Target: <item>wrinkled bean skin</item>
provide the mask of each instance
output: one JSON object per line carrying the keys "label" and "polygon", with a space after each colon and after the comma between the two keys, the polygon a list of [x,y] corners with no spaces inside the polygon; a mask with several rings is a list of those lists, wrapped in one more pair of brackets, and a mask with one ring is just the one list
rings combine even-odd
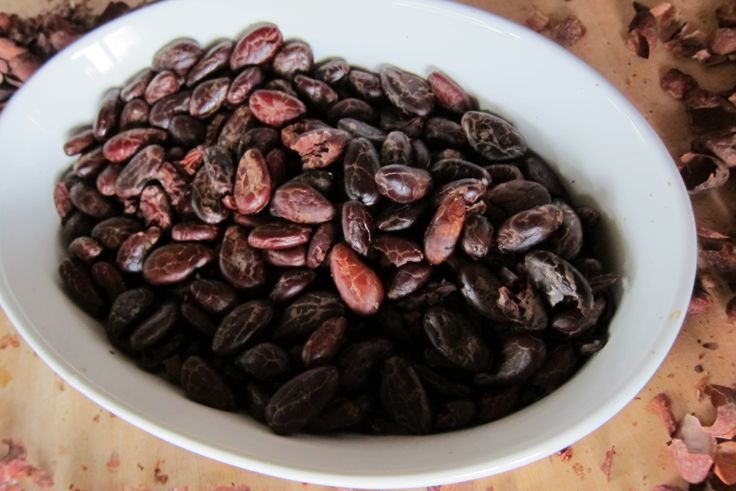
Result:
{"label": "wrinkled bean skin", "polygon": [[501,208],[506,214],[510,216],[537,206],[545,205],[551,203],[551,197],[548,190],[539,184],[532,181],[522,180],[512,180],[498,185],[489,190],[486,197],[489,202]]}
{"label": "wrinkled bean skin", "polygon": [[121,294],[127,290],[127,286],[122,274],[118,268],[111,263],[106,261],[98,261],[91,266],[90,273],[94,282],[105,291],[109,300],[113,301]]}
{"label": "wrinkled bean skin", "polygon": [[150,227],[149,229],[129,235],[127,239],[120,245],[116,257],[116,263],[121,270],[128,273],[139,273],[143,271],[144,260],[152,248],[156,245],[160,238],[162,233],[158,227]]}
{"label": "wrinkled bean skin", "polygon": [[201,358],[197,356],[191,356],[184,363],[181,368],[181,385],[189,399],[204,405],[228,411],[235,409],[236,405],[235,395],[230,387],[228,387],[224,379],[209,365]]}
{"label": "wrinkled bean skin", "polygon": [[83,261],[88,262],[98,257],[104,250],[102,245],[91,237],[83,237],[78,237],[71,242],[68,247],[68,253],[73,256]]}
{"label": "wrinkled bean skin", "polygon": [[119,113],[121,108],[120,89],[110,89],[105,93],[100,110],[94,124],[93,129],[95,138],[99,141],[104,141],[108,139],[115,130],[118,124]]}
{"label": "wrinkled bean skin", "polygon": [[142,228],[136,220],[125,217],[114,217],[99,222],[92,230],[91,237],[97,240],[106,248],[112,250],[117,250],[126,239],[132,234],[141,230]]}
{"label": "wrinkled bean skin", "polygon": [[428,194],[432,187],[432,178],[429,172],[422,169],[400,165],[388,165],[379,169],[375,176],[375,180],[379,193],[390,200],[400,204],[413,203],[423,198]]}
{"label": "wrinkled bean skin", "polygon": [[167,230],[171,228],[172,220],[172,211],[168,197],[162,189],[156,185],[150,185],[145,187],[141,195],[139,203],[139,211],[144,220],[146,226],[156,226],[163,230]]}
{"label": "wrinkled bean skin", "polygon": [[189,289],[194,299],[201,306],[210,313],[217,314],[221,314],[230,309],[235,304],[237,293],[233,288],[222,282],[214,280],[198,279],[189,284]]}
{"label": "wrinkled bean skin", "polygon": [[389,109],[381,112],[379,125],[381,129],[387,132],[396,131],[401,131],[411,138],[416,138],[421,135],[425,119],[419,116],[411,117],[407,117],[403,114],[395,110]]}
{"label": "wrinkled bean skin", "polygon": [[596,324],[603,313],[606,306],[606,300],[602,297],[595,297],[593,307],[590,311],[582,312],[576,308],[568,308],[563,311],[558,313],[552,320],[551,327],[558,332],[569,338],[573,338],[578,337],[589,330]]}
{"label": "wrinkled bean skin", "polygon": [[274,340],[293,339],[298,339],[310,334],[329,318],[342,316],[345,311],[344,305],[333,292],[315,291],[300,295],[297,299],[288,306],[283,313],[280,324],[275,329],[272,336]]}
{"label": "wrinkled bean skin", "polygon": [[348,132],[356,138],[364,138],[368,140],[376,146],[382,145],[387,135],[381,130],[369,124],[353,118],[342,118],[337,123],[337,128]]}
{"label": "wrinkled bean skin", "polygon": [[520,212],[506,220],[499,228],[496,240],[498,250],[502,253],[518,253],[526,251],[550,238],[563,222],[564,217],[562,209],[555,205],[544,205]]}
{"label": "wrinkled bean skin", "polygon": [[61,264],[59,268],[59,273],[65,288],[74,302],[89,314],[98,318],[104,315],[106,305],[105,301],[94,286],[92,279],[83,263],[77,260],[71,259],[66,259]]}
{"label": "wrinkled bean skin", "polygon": [[191,276],[195,270],[204,266],[214,259],[214,254],[212,250],[200,244],[194,243],[173,243],[159,248],[152,252],[144,262],[143,271],[144,278],[152,285],[167,285],[179,283]]}
{"label": "wrinkled bean skin", "polygon": [[350,86],[361,98],[370,102],[379,100],[384,96],[380,78],[375,74],[362,70],[356,69],[352,69],[348,75],[348,82]]}
{"label": "wrinkled bean skin", "polygon": [[463,146],[467,142],[461,126],[457,123],[449,119],[437,117],[433,117],[428,119],[425,123],[424,128],[424,137],[428,144],[440,146],[444,145],[457,146]]}
{"label": "wrinkled bean skin", "polygon": [[450,183],[457,180],[470,178],[479,180],[487,185],[491,183],[491,178],[488,172],[484,168],[460,158],[444,158],[435,162],[431,167],[430,172],[435,182],[442,184]]}
{"label": "wrinkled bean skin", "polygon": [[487,189],[487,185],[481,180],[469,178],[465,178],[456,180],[441,187],[434,195],[432,200],[434,205],[438,206],[445,200],[458,196],[462,196],[467,205],[473,205],[486,195]]}
{"label": "wrinkled bean skin", "polygon": [[238,212],[245,215],[256,214],[265,208],[268,204],[271,198],[272,190],[272,183],[270,174],[264,158],[260,151],[254,148],[246,151],[239,163],[235,179],[235,183],[233,193]]}
{"label": "wrinkled bean skin", "polygon": [[224,40],[211,47],[188,72],[186,80],[186,86],[192,87],[209,76],[222,70],[228,66],[229,60],[233,50],[234,44],[231,40]]}
{"label": "wrinkled bean skin", "polygon": [[486,217],[479,215],[471,215],[466,221],[461,241],[461,245],[464,252],[472,258],[479,259],[485,257],[489,251],[493,241],[493,227]]}
{"label": "wrinkled bean skin", "polygon": [[364,263],[358,257],[346,244],[337,244],[333,247],[330,257],[330,271],[336,287],[346,305],[354,312],[360,315],[367,316],[373,315],[378,312],[385,295],[383,286],[377,275]]}
{"label": "wrinkled bean skin", "polygon": [[563,222],[551,240],[549,246],[550,250],[560,256],[564,259],[569,260],[574,259],[579,253],[583,245],[583,230],[581,221],[574,210],[566,203],[560,200],[555,200],[554,204],[562,210],[563,214]]}
{"label": "wrinkled bean skin", "polygon": [[164,142],[167,138],[166,132],[153,128],[135,128],[123,132],[116,135],[106,142],[103,148],[103,154],[108,161],[115,162],[122,162],[127,160],[134,155],[139,155],[147,150],[145,148],[142,153],[138,151],[145,146],[154,144],[155,148],[160,148],[156,144]]}
{"label": "wrinkled bean skin", "polygon": [[268,425],[276,434],[286,435],[294,433],[302,429],[321,412],[334,396],[338,388],[338,370],[330,365],[311,369],[306,371],[289,381],[276,391],[269,401],[265,409],[265,417]]}
{"label": "wrinkled bean skin", "polygon": [[296,138],[290,148],[299,154],[302,160],[303,170],[318,169],[327,167],[339,159],[346,147],[351,136],[346,132],[332,128],[318,128],[303,133]]}
{"label": "wrinkled bean skin", "polygon": [[257,249],[278,250],[288,249],[309,243],[311,232],[309,228],[287,223],[270,223],[255,227],[248,236],[248,242],[250,246]]}
{"label": "wrinkled bean skin", "polygon": [[141,99],[133,99],[123,107],[120,118],[120,127],[122,130],[126,130],[138,127],[144,126],[148,123],[150,114],[151,106]]}
{"label": "wrinkled bean skin", "polygon": [[102,170],[96,179],[96,185],[98,192],[104,196],[115,196],[115,184],[122,170],[122,166],[118,165],[110,164]]}
{"label": "wrinkled bean skin", "polygon": [[281,133],[281,140],[284,146],[291,148],[291,146],[295,143],[299,136],[307,132],[317,129],[329,128],[329,126],[320,120],[312,119],[304,119],[282,128]]}
{"label": "wrinkled bean skin", "polygon": [[297,246],[288,249],[270,250],[263,250],[263,256],[265,261],[272,266],[284,268],[300,268],[306,265],[306,247],[302,246]]}
{"label": "wrinkled bean skin", "polygon": [[343,203],[341,217],[343,236],[346,242],[354,251],[363,256],[367,256],[373,242],[374,225],[372,217],[367,207],[363,204],[357,201],[348,201]]}
{"label": "wrinkled bean skin", "polygon": [[495,115],[478,111],[468,111],[462,115],[462,127],[468,142],[477,152],[490,161],[501,161],[519,158],[527,152],[527,145],[525,139],[509,122]]}
{"label": "wrinkled bean skin", "polygon": [[314,269],[322,265],[334,242],[336,231],[335,226],[331,223],[324,223],[318,227],[314,233],[307,249],[306,264],[308,268]]}
{"label": "wrinkled bean skin", "polygon": [[221,322],[212,341],[212,351],[219,355],[228,355],[233,354],[245,347],[250,340],[271,323],[274,315],[273,309],[269,303],[263,300],[255,300],[244,303],[232,310]]}
{"label": "wrinkled bean skin", "polygon": [[175,72],[182,77],[196,64],[204,52],[197,43],[191,40],[179,40],[168,45],[158,52],[154,58],[152,67],[154,71],[159,72],[166,70],[170,70]]}
{"label": "wrinkled bean skin", "polygon": [[316,272],[306,269],[291,269],[281,273],[272,290],[268,297],[275,303],[283,303],[292,299],[303,292],[316,278]]}
{"label": "wrinkled bean skin", "polygon": [[146,88],[155,74],[154,70],[144,69],[131,79],[130,82],[123,87],[120,94],[120,99],[126,103],[132,100],[143,96]]}
{"label": "wrinkled bean skin", "polygon": [[179,307],[174,303],[168,302],[163,304],[152,312],[149,316],[133,329],[130,339],[130,348],[134,351],[139,352],[144,350],[153,346],[166,337],[174,329],[179,318]]}
{"label": "wrinkled bean skin", "polygon": [[547,251],[532,251],[525,257],[524,262],[529,277],[536,287],[546,298],[549,304],[553,307],[565,301],[574,302],[583,314],[593,308],[593,296],[589,284],[583,275],[568,262],[552,253]]}
{"label": "wrinkled bean skin", "polygon": [[364,138],[355,138],[348,143],[344,159],[344,172],[345,192],[350,199],[359,201],[367,206],[371,206],[377,203],[380,197],[374,177],[380,167],[377,153],[372,143]]}
{"label": "wrinkled bean skin", "polygon": [[454,364],[465,370],[478,371],[487,368],[490,362],[491,352],[482,337],[475,332],[468,319],[463,318],[460,314],[441,307],[433,307],[425,313],[423,320],[424,330],[432,344],[440,353]]}
{"label": "wrinkled bean skin", "polygon": [[212,339],[217,329],[217,325],[208,313],[193,303],[183,303],[180,308],[180,314],[185,323],[193,328],[208,339]]}
{"label": "wrinkled bean skin", "polygon": [[115,209],[114,205],[98,192],[96,188],[80,182],[71,187],[69,197],[71,202],[75,208],[89,216],[97,219],[109,217],[115,213]]}
{"label": "wrinkled bean skin", "polygon": [[354,98],[347,98],[336,103],[331,106],[326,115],[328,120],[335,123],[342,119],[349,118],[354,119],[368,123],[373,123],[377,118],[377,114],[370,104],[362,100]]}
{"label": "wrinkled bean skin", "polygon": [[463,229],[466,215],[465,203],[462,197],[458,196],[442,203],[437,210],[429,226],[426,231],[424,239],[424,253],[427,260],[431,265],[437,265],[443,263],[454,251]]}
{"label": "wrinkled bean skin", "polygon": [[334,58],[324,62],[317,66],[313,73],[316,78],[331,85],[339,84],[350,72],[350,67],[344,59],[340,58]]}
{"label": "wrinkled bean skin", "polygon": [[424,258],[423,252],[417,244],[405,238],[387,234],[378,235],[373,243],[373,248],[382,254],[393,266],[398,268],[403,266],[408,263],[416,263],[421,262]]}
{"label": "wrinkled bean skin", "polygon": [[391,131],[386,137],[381,148],[381,161],[382,165],[401,165],[408,166],[412,165],[412,155],[413,151],[409,137],[404,133],[400,131]]}
{"label": "wrinkled bean skin", "polygon": [[192,183],[191,198],[191,206],[193,211],[200,220],[208,224],[217,224],[222,222],[229,216],[230,212],[225,206],[222,199],[224,193],[217,191],[216,186],[204,166],[198,170]]}
{"label": "wrinkled bean skin", "polygon": [[395,422],[414,434],[424,434],[430,431],[432,422],[432,415],[427,396],[422,385],[410,364],[400,357],[392,357],[385,362],[381,371],[380,393],[382,406]]}
{"label": "wrinkled bean skin", "polygon": [[306,106],[297,98],[284,92],[273,90],[260,89],[253,92],[249,98],[249,106],[255,118],[267,125],[278,128],[289,122],[302,116],[306,113]]}
{"label": "wrinkled bean skin", "polygon": [[181,91],[161,99],[153,105],[149,114],[149,123],[153,126],[166,130],[169,129],[173,117],[177,115],[188,113],[191,102],[191,91]]}
{"label": "wrinkled bean skin", "polygon": [[278,345],[270,342],[265,342],[254,346],[237,357],[235,363],[249,375],[258,380],[263,381],[268,381],[276,379],[289,371],[290,365],[288,355],[286,351]]}
{"label": "wrinkled bean skin", "polygon": [[332,220],[335,215],[335,209],[332,203],[309,185],[297,183],[287,183],[276,189],[270,204],[270,211],[272,215],[299,224],[319,224]]}
{"label": "wrinkled bean skin", "polygon": [[298,41],[294,41],[284,45],[276,55],[273,61],[273,71],[284,78],[290,79],[297,73],[305,73],[310,71],[313,66],[313,56],[311,48],[305,43]]}
{"label": "wrinkled bean skin", "polygon": [[164,154],[164,149],[158,145],[152,145],[145,148],[141,151],[124,167],[115,184],[116,195],[121,198],[132,198],[140,195],[147,183],[156,177],[163,162]]}
{"label": "wrinkled bean skin", "polygon": [[247,238],[247,232],[239,226],[231,226],[225,232],[219,256],[219,264],[222,275],[230,284],[239,289],[250,289],[255,288],[263,284],[266,278],[266,265],[258,251],[249,246]]}
{"label": "wrinkled bean skin", "polygon": [[340,347],[346,328],[346,319],[343,317],[334,317],[326,321],[316,330],[311,334],[303,346],[302,355],[302,360],[305,367],[310,368],[320,365],[330,363],[337,353]]}
{"label": "wrinkled bean skin", "polygon": [[387,66],[382,69],[380,73],[381,84],[389,100],[395,107],[404,112],[421,116],[426,116],[434,109],[434,97],[430,85],[423,79],[413,74],[404,71],[395,67]]}
{"label": "wrinkled bean skin", "polygon": [[377,228],[384,232],[392,232],[405,230],[411,228],[419,219],[426,209],[426,203],[420,202],[416,203],[399,205],[392,205],[384,209],[378,216],[376,222]]}
{"label": "wrinkled bean skin", "polygon": [[283,44],[282,34],[276,26],[272,25],[266,25],[258,28],[246,34],[238,41],[233,50],[230,60],[230,66],[231,70],[236,71],[247,65],[256,65],[263,64],[271,60],[276,54]]}
{"label": "wrinkled bean skin", "polygon": [[546,347],[544,341],[537,337],[527,334],[520,334],[509,337],[504,341],[500,365],[495,372],[476,374],[475,383],[482,386],[493,385],[507,386],[520,383],[529,379],[543,365],[546,355]]}
{"label": "wrinkled bean skin", "polygon": [[130,333],[134,326],[146,316],[153,308],[155,304],[155,294],[149,289],[144,287],[130,290],[120,294],[113,302],[108,315],[105,321],[105,331],[108,337],[114,341],[119,340]]}
{"label": "wrinkled bean skin", "polygon": [[212,115],[220,109],[226,101],[227,96],[230,85],[230,79],[226,77],[222,77],[200,83],[194,90],[191,96],[189,110],[192,117],[199,119],[204,119]]}
{"label": "wrinkled bean skin", "polygon": [[432,272],[432,267],[425,263],[421,262],[409,263],[399,268],[393,278],[389,286],[387,293],[387,297],[391,300],[396,300],[412,294],[419,290],[427,284],[431,278]]}
{"label": "wrinkled bean skin", "polygon": [[147,103],[152,105],[165,97],[167,97],[179,91],[181,84],[181,80],[173,71],[166,70],[156,74],[150,82],[144,94],[144,98]]}
{"label": "wrinkled bean skin", "polygon": [[74,175],[81,178],[96,175],[105,164],[107,163],[104,157],[102,149],[97,148],[97,149],[90,151],[85,154],[74,164],[73,169]]}
{"label": "wrinkled bean skin", "polygon": [[440,72],[435,71],[429,74],[427,80],[432,90],[438,105],[452,112],[460,114],[472,110],[474,105],[469,95],[453,80],[448,76]]}
{"label": "wrinkled bean skin", "polygon": [[492,164],[484,167],[484,169],[490,174],[493,184],[500,184],[515,180],[523,180],[525,179],[524,175],[517,165],[509,164]]}
{"label": "wrinkled bean skin", "polygon": [[205,126],[200,122],[189,116],[181,114],[173,117],[170,122],[169,129],[173,141],[187,148],[193,148],[196,144],[204,139],[206,132]]}
{"label": "wrinkled bean skin", "polygon": [[355,426],[361,421],[362,417],[361,410],[358,405],[347,399],[336,397],[328,406],[309,423],[305,430],[310,433],[315,433],[319,434],[326,433],[331,433],[343,430],[347,430]]}
{"label": "wrinkled bean skin", "polygon": [[381,338],[374,338],[353,343],[348,347],[339,355],[337,363],[340,373],[340,386],[345,390],[349,392],[357,392],[363,388],[378,367],[381,361],[391,354],[392,350],[392,346],[390,342]]}
{"label": "wrinkled bean skin", "polygon": [[240,105],[247,101],[253,91],[264,82],[264,78],[263,71],[257,66],[253,66],[247,68],[234,78],[230,86],[226,99],[229,104],[234,105]]}
{"label": "wrinkled bean skin", "polygon": [[540,157],[536,155],[532,155],[527,157],[520,162],[520,167],[525,176],[530,180],[538,183],[545,187],[553,196],[560,196],[565,194],[564,188],[559,179],[546,162]]}
{"label": "wrinkled bean skin", "polygon": [[298,75],[293,79],[298,93],[309,101],[314,107],[325,108],[333,104],[339,99],[339,95],[329,85],[324,82],[307,77],[303,75]]}

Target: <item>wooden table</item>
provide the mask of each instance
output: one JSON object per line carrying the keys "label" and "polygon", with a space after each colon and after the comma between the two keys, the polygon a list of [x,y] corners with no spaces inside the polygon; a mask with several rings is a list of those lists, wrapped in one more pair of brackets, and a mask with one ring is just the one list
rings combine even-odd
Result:
{"label": "wooden table", "polygon": [[[0,439],[11,439],[27,448],[27,461],[45,472],[54,480],[53,490],[206,490],[210,491],[283,490],[315,490],[324,488],[276,479],[234,468],[193,454],[152,437],[92,403],[60,380],[24,343],[0,311]],[[477,481],[440,487],[444,490],[629,490],[650,489],[660,483],[683,485],[666,450],[667,435],[659,420],[645,409],[650,397],[663,391],[670,395],[678,418],[688,411],[707,418],[712,416],[712,409],[697,400],[696,386],[704,380],[729,385],[735,383],[736,336],[721,307],[711,313],[688,318],[679,338],[660,370],[639,396],[605,426],[572,447],[572,458],[564,462],[557,454],[515,471]],[[736,75],[735,66],[712,68],[705,73],[693,62],[677,62],[664,49],[657,49],[654,58],[647,61],[632,56],[625,47],[626,26],[632,15],[630,2],[617,0],[530,0],[470,0],[471,4],[522,23],[536,7],[557,19],[574,12],[588,28],[587,35],[571,50],[619,88],[652,123],[674,156],[688,150],[685,110],[658,89],[658,73],[669,66],[679,66],[693,74],[708,88],[721,89],[732,86]],[[733,182],[719,194],[693,199],[699,223],[733,235],[736,229],[728,218],[734,214],[734,207],[726,198],[735,192]],[[685,16],[710,23],[713,10],[722,2],[714,0],[674,0]],[[46,1],[0,0],[0,9],[27,14],[48,5]],[[0,466],[0,490],[37,489],[32,480],[24,479],[17,489],[4,479]],[[724,284],[720,287],[719,308],[731,297]],[[705,349],[704,343],[717,343],[718,349]],[[603,469],[607,458],[610,463],[610,474]]]}

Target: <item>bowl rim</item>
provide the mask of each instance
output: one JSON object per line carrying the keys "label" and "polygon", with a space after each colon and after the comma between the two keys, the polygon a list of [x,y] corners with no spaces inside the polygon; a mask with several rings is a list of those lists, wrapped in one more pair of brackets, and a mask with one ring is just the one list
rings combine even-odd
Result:
{"label": "bowl rim", "polygon": [[[487,462],[459,467],[443,468],[417,474],[400,473],[376,475],[335,471],[330,473],[293,465],[287,466],[236,454],[230,450],[189,434],[184,434],[161,421],[154,421],[82,375],[35,331],[26,327],[33,324],[27,319],[2,270],[0,280],[0,305],[17,330],[33,350],[51,369],[90,400],[146,432],[186,450],[241,468],[278,477],[324,485],[337,486],[392,488],[444,484],[475,479],[522,466],[544,457],[583,438],[607,422],[630,402],[652,377],[667,355],[685,318],[685,310],[673,312],[676,322],[660,334],[658,346],[639,365],[637,372],[640,376],[624,385],[620,391],[598,409],[532,451],[528,449],[511,454],[503,463],[491,466]],[[385,3],[420,4],[424,8],[463,14],[470,18],[480,18],[485,24],[494,25],[508,33],[532,37],[567,59],[604,89],[615,104],[656,149],[662,160],[673,164],[665,171],[682,196],[678,203],[686,215],[687,227],[682,234],[686,249],[692,251],[690,261],[680,266],[680,275],[688,280],[695,277],[697,254],[695,221],[690,200],[669,152],[649,123],[616,87],[590,66],[564,48],[521,25],[490,12],[448,0],[381,0]],[[151,13],[176,9],[176,2],[162,2],[143,7],[93,30],[67,47],[64,52],[69,53],[99,37],[111,33],[131,21]],[[65,62],[63,52],[47,62],[11,99],[4,110],[9,114],[19,111],[27,94],[31,94],[42,73]],[[686,310],[692,291],[692,285],[679,285],[674,302]],[[7,118],[0,117],[0,133],[7,132]]]}

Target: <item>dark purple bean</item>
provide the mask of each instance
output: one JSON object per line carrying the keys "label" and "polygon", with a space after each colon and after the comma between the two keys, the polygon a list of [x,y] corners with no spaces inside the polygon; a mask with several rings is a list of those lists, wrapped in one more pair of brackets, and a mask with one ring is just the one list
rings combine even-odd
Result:
{"label": "dark purple bean", "polygon": [[423,169],[401,165],[389,165],[380,168],[375,175],[375,180],[379,192],[387,198],[395,202],[403,204],[410,203],[420,200],[428,194],[432,187],[432,177],[429,172]]}
{"label": "dark purple bean", "polygon": [[156,244],[160,238],[162,231],[157,227],[150,227],[149,229],[132,234],[120,245],[116,257],[116,262],[118,266],[122,271],[130,273],[142,273],[144,261],[150,251]]}
{"label": "dark purple bean", "polygon": [[237,295],[236,291],[229,285],[219,281],[203,279],[198,279],[189,284],[189,289],[197,303],[210,313],[217,314],[221,314],[228,310],[234,305]]}
{"label": "dark purple bean", "polygon": [[569,379],[576,367],[578,359],[578,355],[572,347],[565,345],[560,345],[547,350],[547,357],[545,362],[532,379],[531,384],[535,387],[542,390],[543,394],[548,394],[554,390],[567,380]]}
{"label": "dark purple bean", "polygon": [[328,60],[320,64],[315,68],[313,73],[314,77],[331,85],[335,85],[344,79],[350,72],[350,67],[344,59],[340,58],[333,58],[335,59]]}
{"label": "dark purple bean", "polygon": [[100,172],[103,167],[107,164],[102,147],[88,152],[81,156],[73,166],[73,172],[75,176],[82,178],[94,176]]}
{"label": "dark purple bean", "polygon": [[445,145],[461,147],[467,143],[465,135],[461,126],[457,123],[449,119],[438,117],[431,117],[425,122],[424,131],[424,138],[430,144],[441,146]]}
{"label": "dark purple bean", "polygon": [[435,97],[435,99],[440,106],[452,112],[459,113],[464,113],[473,109],[474,105],[469,95],[453,80],[449,76],[437,71],[433,71],[427,78]]}
{"label": "dark purple bean", "polygon": [[403,298],[414,293],[422,288],[428,283],[431,278],[432,272],[432,267],[425,263],[422,262],[418,263],[409,263],[399,268],[393,278],[389,286],[387,293],[387,297],[392,300]]}
{"label": "dark purple bean", "polygon": [[421,136],[424,123],[424,119],[420,116],[408,117],[393,109],[388,109],[381,112],[380,117],[380,128],[386,132],[397,131],[401,131],[411,138],[417,138]]}
{"label": "dark purple bean", "polygon": [[457,158],[445,158],[436,162],[431,166],[430,171],[434,180],[439,183],[444,184],[452,182],[461,179],[471,178],[479,180],[483,182],[487,185],[491,183],[491,178],[488,172],[484,168],[470,162]]}
{"label": "dark purple bean", "polygon": [[285,92],[277,90],[260,89],[253,92],[248,99],[250,108],[255,118],[267,125],[274,127],[280,127],[302,116],[306,113],[306,107],[299,99]]}
{"label": "dark purple bean", "polygon": [[102,244],[106,249],[117,250],[124,241],[132,234],[141,230],[142,228],[139,222],[130,218],[124,217],[113,217],[100,222],[92,229],[91,236]]}
{"label": "dark purple bean", "polygon": [[212,341],[212,349],[214,353],[222,356],[233,354],[245,347],[250,340],[271,323],[274,314],[273,309],[269,303],[263,300],[252,300],[241,305],[232,310],[221,322]]}
{"label": "dark purple bean", "polygon": [[398,236],[386,234],[382,234],[377,237],[373,243],[373,248],[380,253],[395,267],[401,267],[408,263],[416,263],[421,262],[424,258],[421,248],[416,244],[410,240]]}
{"label": "dark purple bean", "polygon": [[183,303],[180,308],[180,313],[183,320],[197,332],[209,339],[213,337],[217,329],[217,325],[209,315],[208,313],[196,305],[191,303]]}
{"label": "dark purple bean", "polygon": [[356,342],[347,347],[338,357],[337,365],[340,371],[340,384],[341,388],[348,392],[355,392],[362,389],[376,370],[380,362],[391,354],[392,346],[390,342],[381,338],[375,338]]}
{"label": "dark purple bean", "polygon": [[59,268],[59,273],[65,288],[72,300],[85,311],[94,317],[100,317],[105,314],[106,303],[95,287],[94,283],[85,265],[80,261],[68,258],[62,262]]}
{"label": "dark purple bean", "polygon": [[379,76],[364,70],[356,69],[352,69],[348,75],[348,82],[351,88],[363,99],[370,102],[374,102],[381,99],[383,96],[383,90]]}
{"label": "dark purple bean", "polygon": [[128,102],[134,99],[143,97],[144,93],[155,73],[149,69],[144,69],[131,79],[122,89],[120,95],[120,99],[124,102]]}
{"label": "dark purple bean", "polygon": [[201,358],[197,356],[191,356],[184,363],[181,368],[181,384],[187,397],[192,400],[201,404],[223,410],[234,410],[236,406],[236,400],[235,395],[230,387],[229,388],[222,376],[219,374]]}
{"label": "dark purple bean", "polygon": [[477,417],[480,422],[485,423],[497,420],[509,414],[519,407],[519,387],[512,387],[497,393],[489,393],[481,395],[478,401],[478,406]]}
{"label": "dark purple bean", "polygon": [[183,77],[196,64],[203,54],[203,50],[195,41],[189,40],[179,40],[171,43],[159,51],[154,58],[152,68],[158,72],[165,70],[171,70]]}
{"label": "dark purple bean", "polygon": [[483,180],[469,178],[465,178],[454,181],[444,185],[435,192],[432,201],[433,205],[438,206],[447,199],[457,196],[462,196],[467,205],[472,205],[485,196],[487,191],[487,187]]}
{"label": "dark purple bean", "polygon": [[381,375],[380,393],[382,407],[391,417],[397,423],[412,433],[419,434],[424,434],[430,431],[432,422],[432,415],[427,396],[421,383],[410,364],[400,357],[392,357],[384,363]]}
{"label": "dark purple bean", "polygon": [[370,316],[377,313],[384,299],[385,294],[382,282],[371,268],[360,260],[358,256],[345,244],[339,243],[334,246],[330,255],[330,270],[333,281],[342,299],[351,310],[359,315]]}
{"label": "dark purple bean", "polygon": [[475,420],[477,409],[475,403],[469,400],[456,400],[444,404],[440,407],[435,415],[434,430],[442,432],[456,430],[470,425]]}
{"label": "dark purple bean", "polygon": [[94,223],[90,217],[80,212],[74,211],[71,214],[64,223],[62,230],[62,237],[66,245],[76,238],[90,233],[94,225]]}
{"label": "dark purple bean", "polygon": [[148,123],[151,109],[151,106],[142,99],[134,99],[125,104],[122,110],[120,118],[120,126],[121,130],[126,130],[138,127],[144,126]]}
{"label": "dark purple bean", "polygon": [[146,281],[153,285],[167,285],[180,283],[193,275],[195,271],[211,262],[215,257],[214,252],[209,248],[197,243],[172,243],[156,249],[146,258],[143,267],[143,275]]}
{"label": "dark purple bean", "polygon": [[324,82],[307,77],[303,75],[298,75],[293,79],[298,93],[305,98],[314,106],[320,108],[325,108],[330,106],[338,100],[339,96],[329,85]]}
{"label": "dark purple bean", "polygon": [[191,101],[191,91],[182,91],[161,99],[152,106],[149,116],[149,123],[153,126],[165,129],[169,128],[172,119],[175,115],[188,113]]}
{"label": "dark purple bean", "polygon": [[99,193],[96,188],[80,182],[71,187],[69,197],[75,208],[89,216],[99,219],[109,217],[115,213],[115,207],[113,203]]}
{"label": "dark purple bean", "polygon": [[289,358],[287,353],[283,348],[273,343],[265,342],[254,346],[244,352],[236,358],[235,363],[249,375],[258,380],[264,381],[268,381],[276,379],[287,373],[290,369]]}
{"label": "dark purple bean", "polygon": [[81,236],[76,238],[69,244],[68,249],[69,254],[83,261],[88,262],[96,258],[102,254],[104,250],[103,246],[93,238]]}
{"label": "dark purple bean", "polygon": [[468,142],[477,152],[490,161],[512,160],[521,157],[527,150],[527,145],[525,139],[509,122],[495,115],[478,111],[467,111],[462,118],[462,127]]}
{"label": "dark purple bean", "polygon": [[179,319],[179,307],[175,303],[167,302],[156,309],[146,318],[134,328],[130,338],[130,348],[138,353],[155,345],[173,331]]}
{"label": "dark purple bean", "polygon": [[310,334],[329,318],[343,316],[346,308],[334,293],[325,291],[314,291],[301,295],[284,310],[280,323],[273,331],[272,338],[276,340],[289,340],[298,339]]}
{"label": "dark purple bean", "polygon": [[537,182],[542,185],[554,196],[560,196],[565,194],[565,190],[556,174],[542,158],[536,155],[531,155],[522,160],[519,165],[527,180]]}
{"label": "dark purple bean", "polygon": [[144,287],[129,290],[120,294],[113,302],[109,313],[105,321],[105,332],[112,341],[119,340],[128,335],[135,325],[144,319],[145,316],[154,309],[155,301],[155,294],[149,289]]}
{"label": "dark purple bean", "polygon": [[215,79],[206,81],[199,84],[194,90],[191,96],[189,109],[189,113],[194,117],[198,119],[206,119],[218,111],[224,104],[226,100],[231,81],[229,78],[225,77]]}
{"label": "dark purple bean", "polygon": [[109,262],[104,261],[100,261],[93,264],[90,269],[90,273],[94,282],[105,291],[109,300],[113,301],[128,288],[122,274],[118,268]]}
{"label": "dark purple bean", "polygon": [[170,122],[169,131],[172,137],[173,141],[181,145],[186,148],[193,148],[200,142],[204,140],[206,132],[205,126],[200,122],[189,116],[181,114],[173,117]]}
{"label": "dark purple bean", "polygon": [[160,100],[173,94],[180,90],[182,81],[173,71],[165,70],[155,75],[148,85],[144,94],[144,98],[147,103],[152,105]]}

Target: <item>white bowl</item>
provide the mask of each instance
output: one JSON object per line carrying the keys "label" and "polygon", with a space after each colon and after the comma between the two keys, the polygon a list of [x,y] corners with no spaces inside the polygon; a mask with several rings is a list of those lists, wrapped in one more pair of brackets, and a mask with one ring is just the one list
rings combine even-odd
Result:
{"label": "white bowl", "polygon": [[[694,277],[696,249],[694,223],[689,200],[669,155],[653,130],[620,93],[586,65],[532,31],[481,11],[449,2],[418,0],[376,0],[369,2],[335,2],[330,0],[238,2],[230,0],[182,0],[159,3],[116,21],[84,37],[49,63],[14,97],[0,118],[0,235],[0,289],[2,305],[25,339],[48,365],[82,393],[124,419],[169,442],[217,460],[283,478],[339,486],[385,488],[421,486],[473,479],[515,468],[551,454],[592,432],[625,406],[647,382],[666,355],[683,321]],[[611,341],[571,381],[542,401],[499,421],[464,431],[425,437],[280,437],[242,415],[219,412],[188,401],[171,385],[142,371],[123,357],[111,355],[102,330],[65,298],[57,279],[59,222],[52,201],[53,183],[69,161],[60,150],[70,127],[92,120],[104,89],[121,83],[149,63],[157,49],[176,37],[189,36],[205,44],[219,37],[237,37],[250,23],[274,21],[287,37],[310,41],[317,58],[339,55],[356,64],[374,68],[386,62],[426,75],[432,66],[440,67],[481,99],[482,106],[502,113],[517,124],[533,148],[554,163],[577,198],[602,209],[616,256],[616,267],[623,276],[623,297],[610,327]]]}

